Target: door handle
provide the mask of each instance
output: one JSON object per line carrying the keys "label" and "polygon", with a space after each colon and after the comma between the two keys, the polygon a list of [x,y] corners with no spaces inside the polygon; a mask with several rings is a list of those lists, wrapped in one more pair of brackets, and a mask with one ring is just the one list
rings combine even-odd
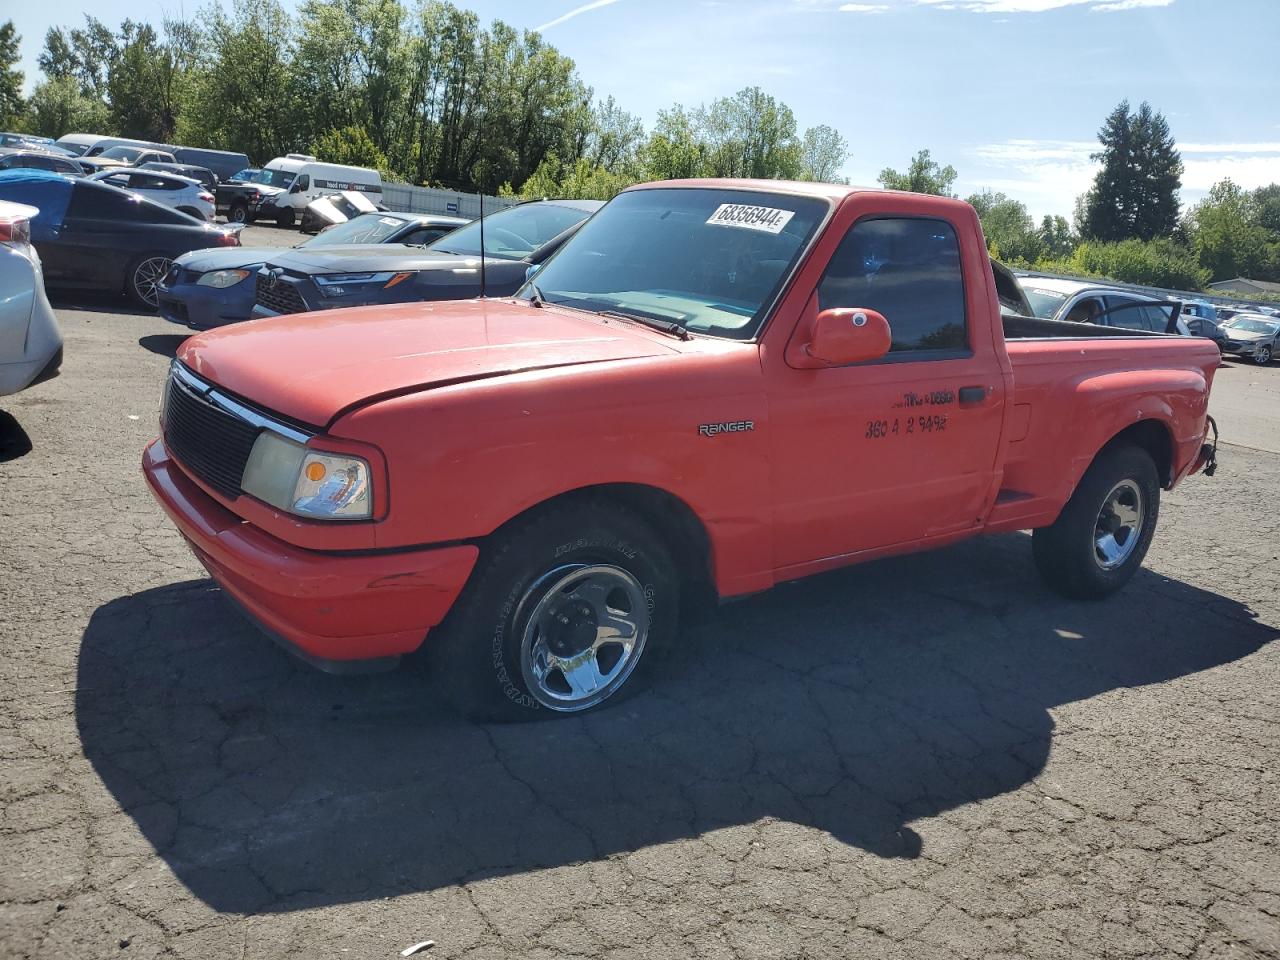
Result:
{"label": "door handle", "polygon": [[958,393],[958,401],[961,406],[975,406],[984,402],[988,394],[988,389],[983,386],[967,386],[959,388]]}

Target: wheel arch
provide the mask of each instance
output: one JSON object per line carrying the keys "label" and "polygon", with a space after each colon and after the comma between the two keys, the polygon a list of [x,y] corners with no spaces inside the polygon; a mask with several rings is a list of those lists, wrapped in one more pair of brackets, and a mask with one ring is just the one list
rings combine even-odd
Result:
{"label": "wheel arch", "polygon": [[714,590],[716,584],[712,539],[703,521],[687,502],[669,491],[652,485],[637,483],[604,483],[579,487],[550,497],[541,501],[509,519],[491,533],[490,538],[511,526],[541,512],[579,502],[613,505],[637,515],[652,527],[656,533],[666,541],[677,567],[682,583],[701,589]]}
{"label": "wheel arch", "polygon": [[1174,461],[1174,439],[1170,426],[1163,420],[1151,418],[1141,420],[1117,432],[1096,451],[1090,463],[1094,461],[1106,451],[1115,447],[1129,445],[1145,450],[1155,463],[1161,486],[1167,489],[1172,484]]}

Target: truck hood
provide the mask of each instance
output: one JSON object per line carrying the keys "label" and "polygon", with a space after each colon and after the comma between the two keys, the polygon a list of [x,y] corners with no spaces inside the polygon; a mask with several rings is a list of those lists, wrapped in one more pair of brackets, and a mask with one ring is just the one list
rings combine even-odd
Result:
{"label": "truck hood", "polygon": [[281,248],[273,247],[239,247],[235,248],[209,248],[192,251],[177,257],[175,262],[186,269],[202,273],[217,270],[234,269],[264,263],[272,257],[278,255]]}
{"label": "truck hood", "polygon": [[341,414],[372,401],[435,387],[529,370],[667,355],[679,352],[678,342],[660,333],[622,323],[606,323],[584,314],[499,299],[366,307],[286,316],[225,326],[186,340],[176,356],[193,372],[258,407],[315,427],[327,426]]}
{"label": "truck hood", "polygon": [[[456,254],[432,251],[417,247],[386,243],[337,245],[312,249],[302,248],[288,248],[276,251],[267,261],[269,266],[307,275],[334,273],[440,270],[456,269],[462,262],[470,260],[473,267],[478,263],[477,258]],[[494,258],[489,258],[488,263],[495,262]]]}

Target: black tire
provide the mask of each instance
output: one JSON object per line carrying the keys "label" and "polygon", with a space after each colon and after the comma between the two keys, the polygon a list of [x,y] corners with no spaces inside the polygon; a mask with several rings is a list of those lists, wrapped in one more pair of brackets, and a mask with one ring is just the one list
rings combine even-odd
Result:
{"label": "black tire", "polygon": [[[426,639],[428,667],[440,696],[464,715],[476,720],[508,722],[579,713],[621,700],[643,686],[644,674],[675,634],[678,622],[679,586],[669,548],[647,522],[629,510],[603,501],[579,501],[546,508],[510,525],[486,543],[468,585],[444,623]],[[599,686],[600,697],[548,704],[549,689],[560,684],[566,697],[574,697],[565,672],[548,671],[546,683],[530,685],[526,671],[526,627],[531,638],[540,635],[540,625],[532,623],[536,611],[574,602],[577,589],[555,589],[566,577],[599,575],[621,578],[620,569],[640,591],[637,602],[644,607],[629,614],[647,621],[647,631],[636,631],[638,654],[619,654],[608,669],[617,670],[611,689]],[[590,655],[598,672],[606,653]],[[584,627],[589,635],[598,635],[593,620]],[[553,626],[552,617],[538,619]],[[569,624],[562,615],[553,619]]]}
{"label": "black tire", "polygon": [[248,224],[252,222],[253,218],[249,212],[247,202],[240,200],[231,203],[227,216],[228,223],[239,223]]}
{"label": "black tire", "polygon": [[[1033,532],[1033,555],[1040,574],[1050,586],[1067,597],[1078,599],[1103,599],[1123,587],[1142,564],[1157,525],[1161,490],[1156,466],[1148,452],[1130,444],[1105,448],[1089,467],[1054,525]],[[1135,501],[1142,514],[1131,544],[1127,535],[1121,548],[1126,554],[1108,568],[1097,537],[1104,536],[1108,525],[1118,522],[1114,511],[1103,516],[1104,506],[1111,502],[1114,493],[1118,503],[1131,510]],[[1119,532],[1113,534],[1113,545]]]}
{"label": "black tire", "polygon": [[158,306],[158,297],[155,286],[172,265],[172,259],[160,253],[148,253],[135,258],[126,269],[125,280],[125,292],[136,305],[151,310],[156,310]]}
{"label": "black tire", "polygon": [[1273,358],[1273,348],[1269,346],[1264,346],[1258,348],[1253,358],[1253,362],[1261,367],[1269,364]]}
{"label": "black tire", "polygon": [[278,227],[287,229],[293,227],[296,219],[294,211],[289,208],[281,210],[277,215],[276,222]]}

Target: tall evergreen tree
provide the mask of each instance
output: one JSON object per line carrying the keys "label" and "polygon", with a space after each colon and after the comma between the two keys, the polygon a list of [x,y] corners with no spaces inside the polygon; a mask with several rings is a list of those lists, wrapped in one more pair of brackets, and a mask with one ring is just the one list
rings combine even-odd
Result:
{"label": "tall evergreen tree", "polygon": [[1183,166],[1166,119],[1145,102],[1133,113],[1126,99],[1111,112],[1099,133],[1101,151],[1091,156],[1103,164],[1087,197],[1082,226],[1083,233],[1093,239],[1112,241],[1134,238],[1145,240],[1172,235],[1178,223],[1178,194]]}

